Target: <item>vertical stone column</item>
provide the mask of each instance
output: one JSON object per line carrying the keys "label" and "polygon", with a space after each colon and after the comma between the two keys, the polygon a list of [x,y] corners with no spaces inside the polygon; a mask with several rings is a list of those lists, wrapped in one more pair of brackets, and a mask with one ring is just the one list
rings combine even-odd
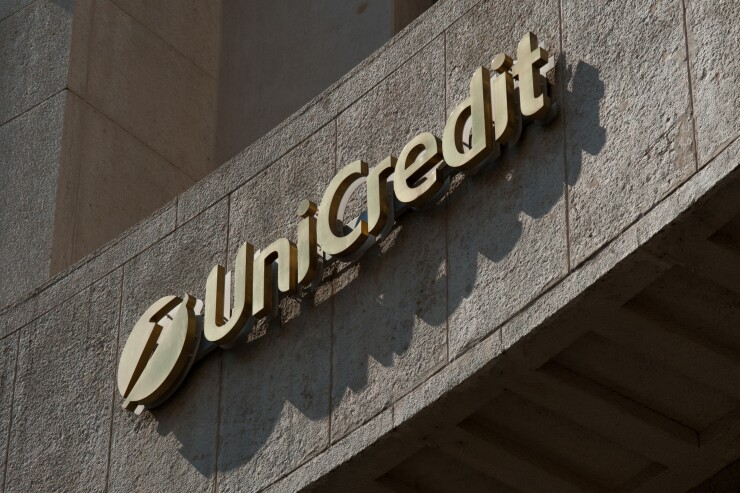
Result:
{"label": "vertical stone column", "polygon": [[149,2],[134,0],[16,0],[0,6],[0,201],[0,254],[3,258],[0,274],[7,281],[0,288],[0,307],[5,306],[129,228],[215,168],[213,156],[220,16],[220,2],[189,0],[185,6],[178,2]]}
{"label": "vertical stone column", "polygon": [[51,257],[56,191],[62,145],[64,110],[68,95],[65,89],[71,41],[74,2],[38,0],[16,0],[0,4],[0,232],[0,255],[4,259],[0,266],[0,307],[5,306],[21,295],[42,283],[48,278]]}

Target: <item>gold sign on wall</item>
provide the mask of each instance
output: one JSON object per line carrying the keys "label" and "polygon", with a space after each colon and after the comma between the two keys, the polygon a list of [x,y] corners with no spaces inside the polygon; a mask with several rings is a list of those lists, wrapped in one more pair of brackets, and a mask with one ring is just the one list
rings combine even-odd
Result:
{"label": "gold sign on wall", "polygon": [[[215,265],[207,278],[202,331],[196,322],[196,301],[191,295],[162,297],[144,312],[131,333],[122,352],[118,372],[118,386],[126,409],[139,411],[159,405],[174,392],[199,354],[215,347],[228,348],[243,340],[257,320],[272,313],[279,294],[293,293],[301,286],[308,287],[320,279],[321,266],[339,258],[356,259],[375,241],[389,232],[397,216],[409,209],[416,209],[436,203],[454,173],[476,171],[499,156],[499,146],[513,141],[522,123],[550,118],[552,114],[548,83],[541,73],[550,56],[532,33],[527,33],[518,44],[516,64],[507,54],[496,54],[490,66],[477,68],[470,81],[468,97],[453,110],[448,119],[441,139],[429,132],[419,134],[406,144],[398,157],[388,156],[371,169],[363,160],[352,162],[340,170],[328,185],[319,206],[305,199],[298,206],[297,244],[282,237],[257,253],[251,243],[242,244],[235,257],[233,308],[226,290],[229,281],[224,267]],[[367,183],[366,211],[358,220],[348,223],[343,220],[344,206],[349,195],[361,181]]]}

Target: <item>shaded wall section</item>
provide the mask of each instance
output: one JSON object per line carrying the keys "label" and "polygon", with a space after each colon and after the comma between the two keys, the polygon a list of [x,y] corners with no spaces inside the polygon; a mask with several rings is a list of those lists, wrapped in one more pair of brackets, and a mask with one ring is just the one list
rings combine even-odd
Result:
{"label": "shaded wall section", "polygon": [[256,0],[224,0],[216,144],[216,162],[224,162],[263,135],[329,86],[379,47],[431,5],[433,0],[325,0],[317,2],[305,2],[293,0],[278,0],[267,2]]}
{"label": "shaded wall section", "polygon": [[234,1],[189,0],[148,2],[143,0],[16,0],[0,5],[0,179],[2,194],[0,205],[0,254],[7,260],[0,273],[11,281],[0,286],[0,307],[5,306],[99,248],[196,183],[338,79],[432,4],[432,0],[397,1],[391,0],[306,2],[290,0],[276,2]]}

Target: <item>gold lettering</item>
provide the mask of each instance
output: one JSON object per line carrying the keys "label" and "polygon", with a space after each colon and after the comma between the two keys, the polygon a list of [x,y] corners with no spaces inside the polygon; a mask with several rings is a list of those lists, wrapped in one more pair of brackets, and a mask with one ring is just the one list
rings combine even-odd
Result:
{"label": "gold lettering", "polygon": [[397,162],[395,157],[389,156],[376,166],[370,170],[367,180],[368,225],[368,234],[376,236],[382,232],[387,223],[390,210],[393,207],[392,200],[388,192],[388,179],[394,171]]}
{"label": "gold lettering", "polygon": [[[194,312],[195,299],[187,294],[183,300],[174,296],[168,296],[160,299],[147,309],[137,322],[128,339],[121,355],[117,378],[119,391],[125,399],[123,407],[128,410],[133,410],[139,405],[152,404],[165,397],[182,375],[190,359],[194,357],[197,339],[196,324]],[[179,305],[169,328],[163,329],[159,322],[174,308]]]}
{"label": "gold lettering", "polygon": [[[491,108],[490,77],[489,70],[484,67],[479,67],[470,81],[470,96],[453,111],[446,123],[443,138],[443,154],[445,162],[451,167],[466,170],[472,169],[482,162],[493,149]],[[465,124],[469,117],[472,121],[472,146],[466,152],[463,147],[463,132]]]}
{"label": "gold lettering", "polygon": [[352,231],[345,235],[341,234],[344,224],[338,219],[342,200],[349,187],[356,181],[368,175],[368,168],[367,163],[360,161],[355,161],[346,166],[332,179],[323,196],[319,212],[317,228],[318,242],[324,252],[338,257],[350,255],[362,246],[368,238],[368,225],[366,221],[361,221]]}
{"label": "gold lettering", "polygon": [[533,33],[527,32],[519,43],[517,49],[517,62],[513,67],[513,77],[519,79],[519,91],[521,112],[523,116],[538,119],[545,117],[549,111],[551,102],[549,97],[542,92],[541,76],[538,70],[547,63],[549,55],[546,50],[538,46],[538,39]]}
{"label": "gold lettering", "polygon": [[206,339],[220,346],[228,346],[236,339],[251,314],[254,247],[249,243],[244,243],[237,252],[235,264],[235,278],[234,307],[228,319],[224,314],[224,293],[225,271],[224,267],[220,265],[215,265],[207,278],[204,323],[204,334]]}
{"label": "gold lettering", "polygon": [[408,143],[401,152],[394,176],[394,189],[396,197],[402,202],[415,206],[420,205],[432,198],[442,187],[444,180],[441,169],[437,166],[442,160],[442,145],[439,139],[428,131],[417,136]]}
{"label": "gold lettering", "polygon": [[493,117],[495,134],[494,138],[499,144],[506,144],[513,135],[516,128],[516,119],[513,102],[514,88],[513,77],[509,71],[513,63],[510,57],[502,53],[495,56],[491,65],[491,69],[499,74],[492,84],[492,95]]}
{"label": "gold lettering", "polygon": [[252,312],[255,317],[261,317],[271,313],[273,304],[273,291],[272,286],[273,276],[272,267],[273,263],[277,263],[277,269],[278,291],[286,293],[296,290],[297,280],[297,250],[295,245],[285,238],[281,238],[274,242],[261,252],[254,262],[253,298]]}
{"label": "gold lettering", "polygon": [[303,200],[298,208],[298,215],[303,218],[298,226],[297,233],[297,240],[298,258],[297,262],[298,270],[298,283],[304,286],[310,285],[316,275],[317,269],[317,222],[315,216],[317,209],[317,205],[308,200]]}

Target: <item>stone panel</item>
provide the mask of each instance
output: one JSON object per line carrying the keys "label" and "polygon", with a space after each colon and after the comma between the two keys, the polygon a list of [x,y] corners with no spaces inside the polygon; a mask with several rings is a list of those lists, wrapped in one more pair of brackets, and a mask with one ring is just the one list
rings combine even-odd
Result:
{"label": "stone panel", "polygon": [[332,441],[339,439],[388,407],[447,362],[446,290],[447,286],[445,215],[444,206],[405,215],[390,236],[372,248],[356,263],[339,265],[337,278],[334,282],[333,346],[332,351]]}
{"label": "stone panel", "polygon": [[193,180],[109,119],[72,94],[71,102],[82,106],[79,156],[77,178],[76,206],[72,211],[59,211],[65,215],[72,215],[74,219],[72,260],[76,260],[94,251],[163,205],[168,200],[192,185]]}
{"label": "stone panel", "polygon": [[733,47],[733,30],[737,36],[740,16],[740,3],[733,0],[687,0],[686,7],[690,63],[693,83],[695,120],[699,161],[702,166],[730,140],[736,138],[740,133],[740,121],[737,116],[740,112],[740,65],[736,59],[737,55]]}
{"label": "stone panel", "polygon": [[479,3],[449,27],[446,33],[446,47],[447,93],[446,116],[469,94],[469,82],[475,70],[481,66],[489,67],[494,56],[499,53],[506,53],[516,61],[516,46],[526,32],[530,31],[536,34],[541,45],[545,47],[553,57],[558,57],[559,52],[560,36],[558,24],[558,2],[554,0],[506,0],[497,2],[485,1]]}
{"label": "stone panel", "polygon": [[21,327],[67,300],[130,259],[145,250],[175,229],[176,206],[174,200],[128,231],[109,243],[94,255],[86,257],[65,272],[53,278],[24,300],[0,312],[0,337]]}
{"label": "stone panel", "polygon": [[[329,415],[331,311],[330,282],[325,282],[317,293],[291,296],[280,303],[280,319],[269,323],[262,321],[246,343],[224,353],[219,450],[219,491],[259,491],[286,471],[298,466],[327,446],[329,439]],[[242,243],[248,241],[261,249],[282,236],[295,241],[295,229],[299,220],[295,212],[300,201],[305,198],[318,202],[334,171],[336,128],[333,122],[322,128],[307,140],[240,188],[231,196],[229,266],[233,266],[234,256]]]}
{"label": "stone panel", "polygon": [[507,154],[494,168],[482,174],[466,178],[448,199],[448,237],[449,279],[448,296],[450,357],[455,357],[490,333],[567,273],[567,253],[562,148],[562,126],[554,121],[550,126],[527,128],[525,140],[515,149],[507,149]]}
{"label": "stone panel", "polygon": [[0,22],[0,103],[0,124],[4,123],[62,90],[65,86],[72,26],[72,8],[68,3],[48,0],[39,0]]}
{"label": "stone panel", "polygon": [[49,260],[51,252],[58,170],[58,161],[61,150],[63,114],[65,106],[66,92],[61,92],[49,100],[0,127],[0,221],[0,253],[4,260],[0,269],[0,277],[14,281],[0,283],[0,306],[5,306],[15,299],[43,283],[49,277]]}
{"label": "stone panel", "polygon": [[327,282],[314,294],[307,294],[299,299],[286,299],[281,304],[281,320],[272,322],[263,335],[224,353],[219,444],[218,483],[220,492],[245,492],[260,491],[283,475],[299,466],[326,448],[329,443],[330,348],[331,340],[331,284]]}
{"label": "stone panel", "polygon": [[67,74],[67,88],[84,98],[87,92],[87,82],[89,55],[91,48],[91,42],[93,31],[94,9],[97,0],[74,0],[74,19],[72,30],[70,45],[71,45]]}
{"label": "stone panel", "polygon": [[[444,206],[409,214],[391,236],[373,248],[356,264],[340,264],[334,285],[335,293],[332,400],[332,441],[339,439],[389,406],[447,360],[445,312],[446,268],[445,257]],[[440,136],[444,126],[444,46],[442,37],[438,37],[338,117],[338,169],[359,158],[374,166],[389,154],[397,155],[410,139],[426,130]],[[364,190],[350,201],[348,218],[364,209]]]}
{"label": "stone panel", "polygon": [[323,126],[402,65],[432,39],[442,33],[447,27],[480,0],[438,1],[416,20],[414,28],[403,32],[393,38],[300,110],[289,117],[267,134],[183,194],[178,202],[178,221],[186,221],[237,188],[278,157],[287,152]]}
{"label": "stone panel", "polygon": [[690,109],[681,2],[677,0],[662,0],[648,3],[636,1],[621,2],[569,0],[563,2],[563,46],[567,68],[565,103],[570,226],[571,258],[573,267],[580,263],[650,208],[696,170],[692,146],[693,134]]}
{"label": "stone panel", "polygon": [[286,237],[292,241],[296,241],[296,228],[300,219],[296,213],[299,203],[305,198],[319,204],[324,191],[334,174],[335,165],[336,127],[332,121],[234,192],[230,197],[229,266],[233,265],[233,259],[240,245],[246,242],[252,243],[256,249],[264,248],[279,238]]}
{"label": "stone panel", "polygon": [[10,439],[6,485],[7,491],[103,491],[105,487],[113,386],[113,372],[120,305],[121,269],[112,274],[40,318],[21,334],[13,408],[13,420]]}
{"label": "stone panel", "polygon": [[221,9],[221,1],[197,0],[191,0],[186,3],[176,0],[153,2],[142,0],[114,0],[114,3],[163,39],[186,57],[213,77],[218,79],[219,71],[218,57],[219,41],[219,29]]}
{"label": "stone panel", "polygon": [[213,128],[216,92],[216,81],[149,30],[108,0],[101,0],[96,3],[93,24],[92,49],[89,55],[86,99],[92,105],[194,179],[200,179],[213,168]]}
{"label": "stone panel", "polygon": [[[448,197],[448,260],[449,264],[448,299],[450,357],[454,358],[489,334],[567,272],[567,256],[564,188],[565,168],[563,160],[563,126],[559,117],[545,126],[532,124],[525,128],[519,143],[503,148],[500,159],[481,173],[458,180],[459,185]],[[517,44],[526,31],[537,33],[540,42],[557,59],[559,42],[557,2],[512,2],[484,2],[459,19],[447,33],[447,94],[449,111],[469,94],[469,81],[477,66],[489,66],[494,55],[503,52],[515,57]],[[514,28],[490,29],[503,17],[514,20]],[[556,70],[549,75],[557,83]],[[557,84],[552,97],[557,98]]]}
{"label": "stone panel", "polygon": [[35,0],[5,0],[0,6],[0,22],[6,18],[11,16],[33,2]]}
{"label": "stone panel", "polygon": [[0,340],[0,458],[2,458],[2,464],[0,464],[0,491],[4,483],[6,463],[9,429],[12,410],[12,403],[14,392],[15,372],[18,340],[18,336],[14,335]]}
{"label": "stone panel", "polygon": [[397,156],[409,140],[423,132],[431,132],[441,138],[445,122],[444,99],[444,39],[441,35],[433,40],[411,59],[343,112],[337,119],[337,165],[339,169],[356,160],[365,160],[371,168],[389,155]]}
{"label": "stone panel", "polygon": [[[211,491],[215,464],[220,362],[220,354],[212,354],[195,364],[179,390],[163,405],[137,416],[120,408],[121,399],[116,390],[109,487],[110,491]],[[228,216],[228,208],[225,200],[220,202],[128,262],[124,267],[122,323],[119,340],[119,352],[123,347],[132,328],[145,309],[162,296],[190,294],[203,300],[207,275],[213,265],[225,262]]]}

